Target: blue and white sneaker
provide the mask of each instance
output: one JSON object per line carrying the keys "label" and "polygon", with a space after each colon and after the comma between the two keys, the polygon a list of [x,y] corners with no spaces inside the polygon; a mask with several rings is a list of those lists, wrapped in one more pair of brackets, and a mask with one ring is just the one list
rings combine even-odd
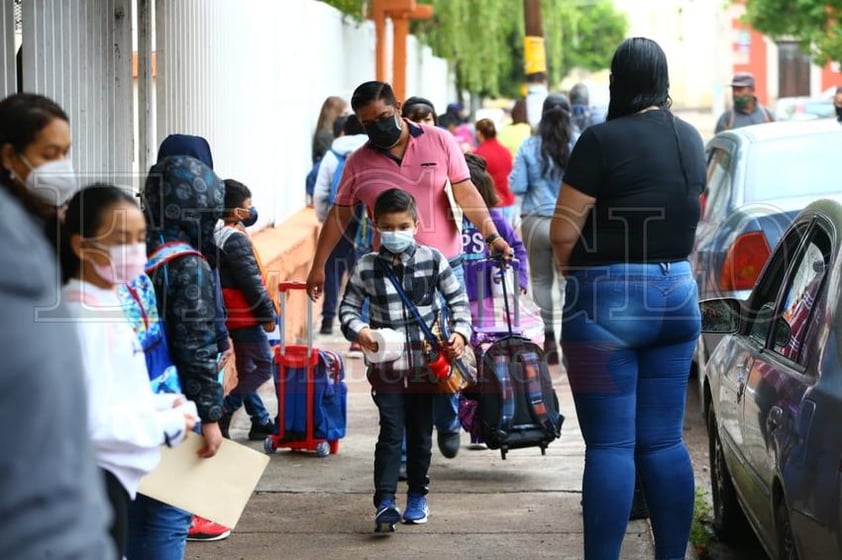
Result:
{"label": "blue and white sneaker", "polygon": [[408,494],[407,497],[407,505],[403,517],[403,522],[407,524],[422,524],[427,522],[429,511],[426,496],[422,495]]}
{"label": "blue and white sneaker", "polygon": [[375,532],[379,533],[388,532],[394,532],[396,524],[400,521],[401,513],[395,502],[393,497],[382,498],[377,508],[375,518]]}

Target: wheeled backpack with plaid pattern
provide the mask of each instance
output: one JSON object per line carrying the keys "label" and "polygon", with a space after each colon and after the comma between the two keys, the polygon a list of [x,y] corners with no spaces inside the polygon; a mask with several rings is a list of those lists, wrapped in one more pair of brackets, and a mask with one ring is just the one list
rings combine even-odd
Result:
{"label": "wheeled backpack with plaid pattern", "polygon": [[474,390],[478,403],[478,416],[482,438],[490,449],[499,449],[504,460],[508,450],[529,447],[539,447],[544,455],[547,446],[560,436],[564,416],[560,414],[557,396],[553,388],[549,371],[541,349],[529,340],[515,334],[492,342],[478,357],[478,383]]}

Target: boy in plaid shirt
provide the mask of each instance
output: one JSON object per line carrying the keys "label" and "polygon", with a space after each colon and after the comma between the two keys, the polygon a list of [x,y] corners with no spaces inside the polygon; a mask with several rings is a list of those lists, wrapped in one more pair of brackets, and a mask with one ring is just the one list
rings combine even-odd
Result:
{"label": "boy in plaid shirt", "polygon": [[[386,271],[390,268],[428,326],[432,326],[444,301],[452,321],[452,333],[443,348],[450,359],[460,358],[471,333],[471,319],[468,301],[463,288],[443,254],[437,249],[415,243],[414,235],[418,227],[417,208],[413,197],[401,189],[391,188],[377,197],[374,208],[374,224],[380,238],[380,251],[366,254],[358,262],[348,282],[339,313],[343,333],[350,342],[357,341],[365,349],[376,352],[377,344],[372,337],[372,329],[391,328],[405,336],[404,352],[392,363],[370,364],[367,375],[372,387],[372,396],[379,410],[380,430],[375,452],[374,477],[375,531],[393,530],[401,515],[395,501],[401,457],[402,435],[406,431],[408,492],[403,521],[408,524],[426,523],[428,514],[427,499],[432,442],[433,414],[433,397],[436,391],[436,379],[429,366],[429,358],[425,351],[425,337],[411,310],[407,309]],[[370,320],[367,324],[360,317],[365,299],[370,303]]]}

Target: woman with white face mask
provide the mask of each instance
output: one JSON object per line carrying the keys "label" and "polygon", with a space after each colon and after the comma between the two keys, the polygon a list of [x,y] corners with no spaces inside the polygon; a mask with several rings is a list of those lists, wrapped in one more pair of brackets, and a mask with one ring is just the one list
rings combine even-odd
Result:
{"label": "woman with white face mask", "polygon": [[68,117],[60,107],[45,97],[31,94],[17,94],[3,100],[4,114],[8,113],[15,122],[4,123],[0,132],[0,181],[20,198],[26,207],[44,220],[49,220],[55,216],[55,209],[63,206],[78,189],[77,179],[69,155],[71,141]]}
{"label": "woman with white face mask", "polygon": [[158,465],[160,444],[177,445],[195,425],[197,416],[195,404],[181,395],[152,393],[143,349],[123,310],[116,289],[143,274],[146,261],[146,225],[144,217],[131,194],[113,186],[95,185],[77,192],[69,202],[61,232],[61,260],[63,277],[66,282],[61,294],[76,321],[82,344],[82,354],[88,397],[88,421],[97,463],[101,470],[114,514],[114,524],[111,531],[118,553],[125,554],[128,504],[135,497],[140,478]]}
{"label": "woman with white face mask", "polygon": [[66,158],[71,141],[67,115],[56,103],[40,95],[14,94],[0,101],[0,245],[0,353],[3,357],[0,426],[18,426],[23,419],[26,429],[5,429],[0,434],[0,449],[11,451],[0,455],[0,511],[13,513],[13,522],[0,524],[0,558],[43,558],[56,556],[113,560],[114,550],[107,533],[108,507],[101,478],[94,464],[85,411],[80,405],[85,399],[80,352],[73,324],[49,319],[52,314],[66,314],[66,308],[57,297],[58,283],[57,257],[52,246],[56,235],[45,236],[45,225],[55,229],[57,209],[26,184],[33,168]]}

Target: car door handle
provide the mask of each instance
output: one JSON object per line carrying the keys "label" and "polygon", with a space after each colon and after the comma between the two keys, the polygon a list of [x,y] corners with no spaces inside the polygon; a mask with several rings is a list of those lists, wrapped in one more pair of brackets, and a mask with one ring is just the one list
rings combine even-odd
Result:
{"label": "car door handle", "polygon": [[769,412],[767,419],[767,432],[771,432],[775,430],[780,427],[783,415],[783,412],[781,408],[777,406],[772,406]]}

